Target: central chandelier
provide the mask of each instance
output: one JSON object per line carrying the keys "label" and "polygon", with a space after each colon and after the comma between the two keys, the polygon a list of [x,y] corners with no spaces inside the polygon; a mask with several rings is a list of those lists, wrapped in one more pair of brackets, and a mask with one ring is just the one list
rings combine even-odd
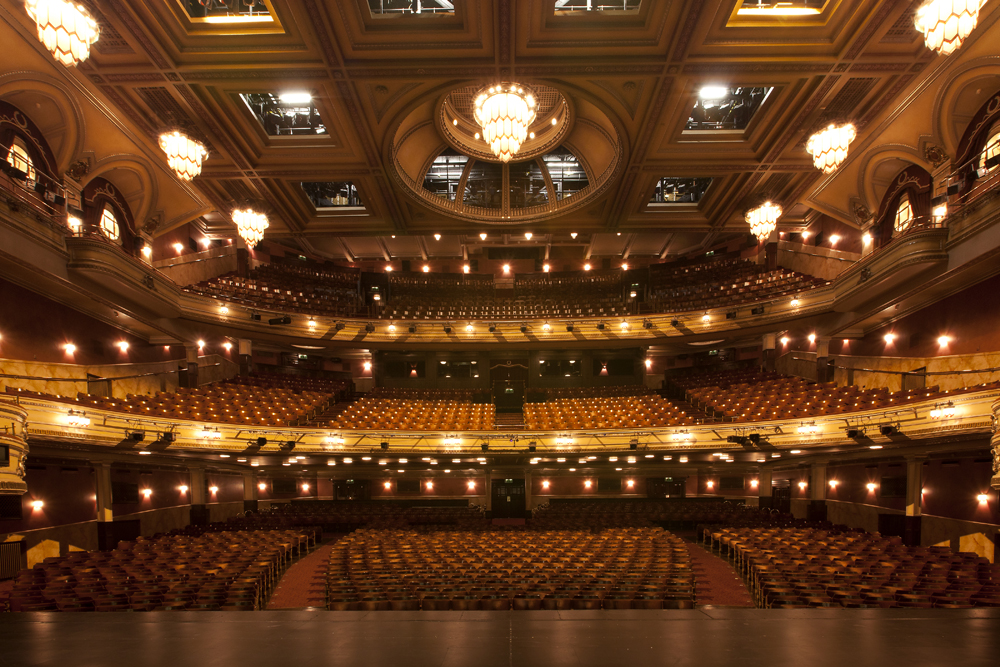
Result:
{"label": "central chandelier", "polygon": [[200,174],[202,162],[207,154],[206,148],[199,142],[192,139],[178,130],[174,130],[160,135],[158,144],[168,157],[168,164],[181,179],[189,181]]}
{"label": "central chandelier", "polygon": [[944,55],[948,55],[959,49],[964,41],[977,25],[979,13],[986,0],[928,0],[915,11],[915,27],[924,35],[926,47]]}
{"label": "central chandelier", "polygon": [[235,209],[232,215],[233,220],[237,227],[238,232],[240,236],[246,243],[248,247],[254,247],[262,240],[264,232],[269,226],[267,216],[262,213],[255,212],[251,207],[244,209]]}
{"label": "central chandelier", "polygon": [[509,162],[518,151],[528,134],[528,128],[536,117],[536,101],[531,91],[516,83],[512,83],[506,86],[496,85],[482,91],[476,98],[474,112],[475,118],[483,130],[483,137],[495,155],[503,162]]}
{"label": "central chandelier", "polygon": [[750,210],[746,213],[745,218],[751,229],[751,232],[758,238],[759,242],[764,242],[776,228],[776,222],[783,212],[780,206],[769,201],[767,201],[759,206]]}
{"label": "central chandelier", "polygon": [[89,57],[91,45],[97,41],[99,36],[99,28],[97,22],[84,7],[65,0],[26,0],[25,5],[27,13],[35,21],[39,39],[58,61],[67,66],[74,66]]}
{"label": "central chandelier", "polygon": [[832,123],[826,128],[813,134],[809,139],[806,146],[806,151],[813,157],[815,166],[826,174],[834,173],[847,157],[849,144],[856,138],[856,130],[853,124],[849,123],[838,126]]}

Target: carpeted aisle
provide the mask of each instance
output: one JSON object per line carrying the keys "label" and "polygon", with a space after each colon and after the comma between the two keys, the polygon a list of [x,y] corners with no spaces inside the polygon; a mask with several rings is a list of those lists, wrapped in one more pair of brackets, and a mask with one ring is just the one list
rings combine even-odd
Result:
{"label": "carpeted aisle", "polygon": [[710,553],[698,544],[688,541],[687,546],[694,567],[700,570],[696,587],[696,606],[756,607],[741,578],[734,568],[725,560]]}
{"label": "carpeted aisle", "polygon": [[293,564],[285,573],[279,582],[267,605],[267,610],[284,609],[299,609],[309,607],[326,608],[326,598],[325,581],[330,553],[334,543],[342,536],[338,535],[327,540],[313,552]]}

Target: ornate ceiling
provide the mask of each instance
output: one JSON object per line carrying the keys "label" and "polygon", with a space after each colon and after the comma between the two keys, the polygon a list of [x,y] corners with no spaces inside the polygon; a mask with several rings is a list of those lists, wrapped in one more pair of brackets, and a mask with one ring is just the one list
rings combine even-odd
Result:
{"label": "ornate ceiling", "polygon": [[[820,212],[857,227],[852,202],[875,206],[851,179],[822,177],[803,148],[809,133],[833,117],[852,119],[859,128],[858,147],[878,142],[877,128],[935,68],[937,56],[925,48],[911,21],[917,3],[906,0],[827,0],[814,15],[783,17],[737,15],[738,0],[645,0],[631,12],[556,12],[552,2],[509,0],[455,3],[455,13],[377,15],[366,0],[267,0],[273,21],[222,23],[190,18],[181,0],[86,0],[100,22],[102,34],[89,59],[72,74],[82,88],[108,102],[107,112],[151,144],[165,127],[183,125],[210,148],[203,174],[181,193],[192,216],[165,215],[156,235],[193,219],[213,235],[228,236],[234,231],[227,215],[236,200],[263,199],[273,211],[267,237],[333,259],[454,256],[472,251],[484,221],[446,212],[412,195],[397,175],[397,161],[425,166],[449,143],[432,120],[449,92],[505,79],[554,88],[567,99],[574,121],[602,116],[609,147],[578,137],[578,152],[615,151],[615,167],[597,196],[527,222],[509,221],[510,232],[534,231],[533,244],[577,246],[581,256],[630,254],[655,258],[703,250],[747,235],[742,214],[750,200],[764,192],[785,206],[781,228],[795,229]],[[685,129],[702,86],[773,88],[744,130],[703,131]],[[239,95],[309,91],[326,132],[271,136]],[[664,177],[711,177],[711,186],[697,205],[649,205],[658,181]],[[303,182],[353,182],[365,207],[315,208],[299,184]],[[27,39],[34,30],[19,0],[0,0],[8,24]],[[428,133],[398,157],[398,134],[410,123],[427,123]],[[996,21],[989,5],[970,44]],[[403,240],[437,233],[445,236],[441,245]],[[150,207],[150,215],[168,206],[162,202]]]}

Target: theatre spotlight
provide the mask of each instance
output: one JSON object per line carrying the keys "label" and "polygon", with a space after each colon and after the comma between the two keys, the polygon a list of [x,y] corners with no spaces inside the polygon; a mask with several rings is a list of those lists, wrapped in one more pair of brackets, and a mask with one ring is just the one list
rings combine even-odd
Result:
{"label": "theatre spotlight", "polygon": [[291,324],[291,317],[286,315],[282,317],[269,319],[269,325],[284,325]]}
{"label": "theatre spotlight", "polygon": [[528,444],[528,452],[531,453],[535,453],[537,448],[536,441],[530,441]]}
{"label": "theatre spotlight", "polygon": [[452,328],[450,324],[445,324],[447,325],[444,325],[443,329],[446,334],[450,334],[452,332]]}
{"label": "theatre spotlight", "polygon": [[879,430],[882,436],[886,436],[887,437],[899,434],[899,430],[897,426],[890,424],[880,425]]}
{"label": "theatre spotlight", "polygon": [[389,449],[389,445],[388,441],[382,441],[380,444],[381,448],[383,451],[387,451]]}
{"label": "theatre spotlight", "polygon": [[635,451],[633,450],[637,450],[638,446],[639,443],[637,438],[632,438],[629,442],[629,449]]}
{"label": "theatre spotlight", "polygon": [[489,449],[489,445],[487,442],[483,442],[481,446],[481,450],[486,453]]}
{"label": "theatre spotlight", "polygon": [[570,332],[574,331],[574,324],[572,323],[570,323],[566,325],[566,329],[569,333]]}
{"label": "theatre spotlight", "polygon": [[296,444],[295,440],[290,440],[282,443],[279,447],[280,451],[285,452],[290,452],[295,448]]}
{"label": "theatre spotlight", "polygon": [[647,329],[651,329],[653,328],[653,324],[651,320],[647,319],[646,319],[644,320],[643,321],[643,328]]}
{"label": "theatre spotlight", "polygon": [[258,437],[257,440],[257,446],[262,448],[262,447],[266,446],[267,442],[267,438],[265,437]]}
{"label": "theatre spotlight", "polygon": [[415,324],[411,324],[408,328],[408,332],[412,334],[417,332],[416,331],[416,326]]}
{"label": "theatre spotlight", "polygon": [[487,330],[491,333],[496,333],[498,327],[494,324],[490,324]]}
{"label": "theatre spotlight", "polygon": [[605,330],[606,326],[604,322],[599,322],[596,326],[597,329],[601,331]]}
{"label": "theatre spotlight", "polygon": [[523,324],[520,327],[520,328],[521,333],[525,333],[529,330],[528,329],[527,325]]}
{"label": "theatre spotlight", "polygon": [[336,331],[339,331],[344,329],[345,327],[345,323],[339,321],[335,323],[334,327]]}
{"label": "theatre spotlight", "polygon": [[863,433],[860,429],[856,428],[848,428],[846,431],[846,437],[850,439],[856,439],[860,437]]}
{"label": "theatre spotlight", "polygon": [[365,330],[367,333],[371,333],[375,331],[375,326],[374,324],[369,322],[365,326]]}
{"label": "theatre spotlight", "polygon": [[128,433],[127,438],[135,442],[142,442],[145,438],[145,432],[137,430],[136,431],[132,431]]}

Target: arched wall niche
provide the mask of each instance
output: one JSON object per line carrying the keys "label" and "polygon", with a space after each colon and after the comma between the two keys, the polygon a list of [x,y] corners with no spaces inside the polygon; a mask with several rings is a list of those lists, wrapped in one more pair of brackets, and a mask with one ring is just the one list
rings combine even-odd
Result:
{"label": "arched wall niche", "polygon": [[85,229],[89,231],[99,231],[101,218],[105,205],[110,205],[114,212],[119,229],[120,239],[120,244],[125,251],[132,254],[134,247],[137,230],[132,210],[125,196],[111,181],[99,176],[89,180],[83,191],[83,202],[84,210],[83,221]]}
{"label": "arched wall niche", "polygon": [[59,181],[55,158],[44,134],[37,126],[29,115],[24,113],[20,108],[0,99],[0,143],[4,150],[4,157],[14,141],[14,137],[20,137],[24,145],[28,150],[36,171],[42,171],[53,180]]}
{"label": "arched wall niche", "polygon": [[[131,155],[119,155],[106,158],[95,165],[80,184],[86,188],[94,179],[103,178],[115,186],[128,204],[134,220],[146,220],[157,200],[158,192],[156,181],[149,166],[143,158]],[[133,230],[137,233],[138,229],[133,226]]]}
{"label": "arched wall niche", "polygon": [[858,191],[863,193],[862,201],[868,209],[874,211],[878,210],[886,192],[892,185],[899,173],[912,165],[916,165],[929,172],[933,166],[922,158],[915,147],[904,144],[882,144],[865,154],[858,172]]}
{"label": "arched wall niche", "polygon": [[877,235],[877,245],[881,247],[885,245],[898,235],[894,228],[895,217],[901,200],[905,197],[909,200],[914,221],[930,219],[931,209],[930,203],[932,178],[927,169],[915,164],[911,164],[897,174],[883,195],[876,216],[873,230]]}
{"label": "arched wall niche", "polygon": [[958,164],[959,146],[971,120],[987,100],[1000,89],[1000,56],[991,56],[976,59],[964,64],[961,68],[950,74],[948,81],[939,88],[932,112],[934,130],[949,156]]}
{"label": "arched wall niche", "polygon": [[0,77],[0,99],[18,108],[29,117],[44,137],[51,150],[55,175],[62,175],[84,150],[84,123],[82,110],[77,102],[60,81],[46,77],[39,77],[37,73],[14,72]]}

